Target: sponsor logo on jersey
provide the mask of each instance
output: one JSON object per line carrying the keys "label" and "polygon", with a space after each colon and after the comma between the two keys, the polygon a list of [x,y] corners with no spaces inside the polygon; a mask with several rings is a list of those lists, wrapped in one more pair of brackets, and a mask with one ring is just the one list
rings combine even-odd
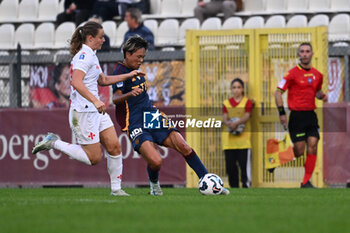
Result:
{"label": "sponsor logo on jersey", "polygon": [[79,57],[80,60],[84,60],[85,56],[85,53],[82,53]]}
{"label": "sponsor logo on jersey", "polygon": [[131,136],[129,137],[133,140],[137,137],[143,133],[143,132],[142,128],[137,128],[135,129],[131,132],[129,136]]}

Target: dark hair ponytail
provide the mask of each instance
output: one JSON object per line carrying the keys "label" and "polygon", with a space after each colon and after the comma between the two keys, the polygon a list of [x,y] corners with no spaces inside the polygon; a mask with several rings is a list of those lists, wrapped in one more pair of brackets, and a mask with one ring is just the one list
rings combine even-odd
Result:
{"label": "dark hair ponytail", "polygon": [[92,35],[90,36],[96,37],[99,29],[103,29],[102,25],[98,23],[90,21],[85,24],[85,25],[77,27],[71,38],[70,43],[70,53],[72,58],[74,57],[76,53],[78,53],[81,48],[82,48],[82,44],[85,43],[87,36]]}

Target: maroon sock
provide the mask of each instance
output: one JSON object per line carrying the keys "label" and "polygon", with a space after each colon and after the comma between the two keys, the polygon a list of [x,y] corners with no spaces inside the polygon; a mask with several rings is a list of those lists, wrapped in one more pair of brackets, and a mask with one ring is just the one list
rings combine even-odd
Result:
{"label": "maroon sock", "polygon": [[307,153],[307,157],[304,165],[305,171],[305,172],[303,180],[303,185],[307,183],[311,177],[315,167],[316,161],[317,156],[316,155],[308,154]]}

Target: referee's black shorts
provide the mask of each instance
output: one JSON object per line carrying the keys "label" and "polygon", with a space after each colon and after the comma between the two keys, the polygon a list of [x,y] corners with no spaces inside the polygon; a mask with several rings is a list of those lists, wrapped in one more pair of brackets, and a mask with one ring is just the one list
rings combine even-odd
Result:
{"label": "referee's black shorts", "polygon": [[291,139],[293,143],[295,142],[302,141],[306,141],[308,137],[315,137],[319,139],[320,138],[319,133],[319,128],[317,116],[315,112],[313,111],[291,111],[289,119],[288,127]]}

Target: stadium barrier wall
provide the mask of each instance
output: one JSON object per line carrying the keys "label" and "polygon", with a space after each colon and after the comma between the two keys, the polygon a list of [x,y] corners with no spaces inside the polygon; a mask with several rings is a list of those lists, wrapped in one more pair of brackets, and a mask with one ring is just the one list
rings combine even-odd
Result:
{"label": "stadium barrier wall", "polygon": [[[34,155],[31,152],[32,147],[45,136],[47,132],[54,132],[58,134],[62,140],[75,143],[68,123],[68,109],[64,109],[0,109],[1,130],[0,133],[0,187],[56,186],[69,186],[73,185],[94,187],[99,186],[109,187],[109,178],[106,165],[106,159],[102,159],[100,163],[95,166],[89,166],[77,161],[73,161],[67,156],[55,150],[39,152]],[[123,186],[148,185],[148,177],[146,169],[146,163],[138,153],[133,150],[131,143],[126,134],[122,133],[115,121],[115,109],[111,106],[108,111],[117,129],[118,136],[122,146],[123,164]],[[160,174],[160,182],[165,185],[185,186],[186,180],[186,171],[184,159],[174,150],[163,147],[157,147],[163,159],[162,168]],[[184,107],[169,107],[162,110],[170,114],[184,113]],[[184,137],[186,132],[182,132]]]}
{"label": "stadium barrier wall", "polygon": [[[25,55],[21,56],[21,63],[18,63],[18,55],[0,56],[0,117],[1,121],[0,142],[0,186],[82,185],[87,186],[109,186],[108,174],[106,170],[106,159],[96,166],[90,167],[75,161],[71,161],[65,156],[53,151],[40,153],[36,155],[31,155],[31,147],[48,132],[57,132],[61,138],[69,142],[73,141],[68,122],[67,107],[68,101],[57,103],[59,98],[55,96],[55,92],[60,91],[55,87],[56,71],[60,71],[58,76],[65,76],[67,63],[70,59],[70,55]],[[171,115],[184,113],[184,52],[159,52],[151,51],[147,53],[145,64],[140,68],[147,73],[149,92],[152,101],[163,111]],[[114,106],[108,110],[115,125],[122,145],[124,161],[124,169],[123,184],[127,186],[142,185],[148,184],[145,162],[132,148],[127,135],[121,132],[115,121]],[[160,148],[164,161],[160,177],[162,184],[169,185],[184,186],[186,182],[185,169],[185,161],[178,153],[170,149]],[[105,73],[111,74],[117,62],[123,60],[122,53],[97,53],[103,69]],[[111,105],[112,92],[111,87],[101,88],[102,98],[106,104]],[[17,92],[21,93],[21,101],[16,102]],[[16,73],[19,68],[20,74]],[[182,135],[186,136],[183,130]],[[19,84],[19,88],[15,89]]]}
{"label": "stadium barrier wall", "polygon": [[324,164],[323,168],[324,178],[324,182],[333,186],[344,187],[350,183],[350,161],[348,157],[350,149],[350,143],[349,145],[350,137],[350,123],[349,119],[350,113],[350,107],[349,103],[340,102],[342,103],[326,103],[323,110],[324,114],[324,143]]}

